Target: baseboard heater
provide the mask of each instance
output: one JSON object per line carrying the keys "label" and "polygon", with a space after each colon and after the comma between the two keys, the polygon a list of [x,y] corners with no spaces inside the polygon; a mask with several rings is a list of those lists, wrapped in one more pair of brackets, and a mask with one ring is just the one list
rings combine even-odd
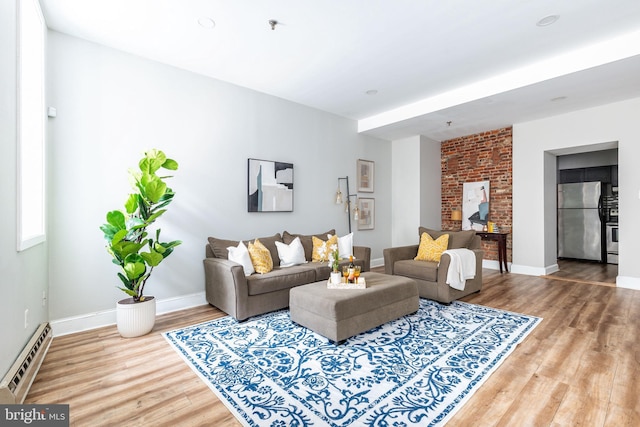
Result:
{"label": "baseboard heater", "polygon": [[49,323],[41,323],[21,353],[0,383],[0,404],[22,404],[24,401],[46,354],[52,339],[52,330]]}

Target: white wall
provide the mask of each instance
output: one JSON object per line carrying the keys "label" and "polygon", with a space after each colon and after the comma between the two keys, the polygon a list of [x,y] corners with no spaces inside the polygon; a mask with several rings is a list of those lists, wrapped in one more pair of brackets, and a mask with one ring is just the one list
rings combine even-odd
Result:
{"label": "white wall", "polygon": [[[3,199],[0,208],[0,302],[0,378],[3,377],[36,329],[39,323],[47,321],[47,304],[42,305],[42,291],[47,289],[47,242],[18,253],[16,249],[17,179],[16,161],[17,145],[16,88],[17,84],[16,71],[16,1],[1,1],[0,6],[0,92],[0,145],[1,149],[0,164],[0,193]],[[29,325],[24,328],[24,312],[29,309],[28,321]]]}
{"label": "white wall", "polygon": [[[202,293],[204,288],[203,257],[207,236],[235,239],[266,236],[286,230],[299,233],[319,233],[335,227],[339,235],[347,233],[347,218],[342,208],[333,203],[338,176],[349,175],[353,193],[356,187],[356,159],[361,158],[375,161],[375,193],[367,195],[376,198],[376,223],[373,231],[355,231],[354,243],[372,247],[372,259],[382,258],[382,249],[390,245],[390,143],[358,134],[356,122],[253,91],[140,58],[55,32],[49,33],[50,104],[57,108],[57,118],[49,123],[52,136],[52,193],[50,256],[51,318],[61,324],[75,316],[113,318],[111,313],[116,301],[127,296],[117,289],[116,268],[106,253],[99,228],[107,211],[120,208],[129,190],[126,173],[146,148],[160,148],[181,165],[170,184],[177,193],[174,201],[159,222],[166,240],[181,239],[184,243],[156,270],[147,289],[161,301]],[[247,161],[248,157],[294,163],[294,213],[247,213]]]}
{"label": "white wall", "polygon": [[440,143],[429,139],[423,136],[414,136],[392,142],[392,201],[393,205],[392,216],[392,246],[400,246],[418,244],[418,226],[423,226],[439,229],[441,225],[441,188]]}
{"label": "white wall", "polygon": [[640,224],[636,219],[640,214],[640,168],[636,165],[640,155],[640,127],[637,122],[640,109],[640,98],[579,111],[546,119],[513,125],[513,272],[544,274],[554,267],[555,255],[555,180],[548,171],[555,166],[555,155],[618,147],[619,179],[619,209],[620,251],[617,282],[618,286],[640,288],[640,264],[636,259],[640,249]]}
{"label": "white wall", "polygon": [[[441,159],[441,143],[430,139],[424,136],[420,136],[420,155],[421,163],[420,174],[421,172],[419,193],[421,202],[420,221],[419,225],[434,229],[440,229],[442,224],[441,211],[441,199],[442,182]],[[414,232],[417,238],[417,228]]]}

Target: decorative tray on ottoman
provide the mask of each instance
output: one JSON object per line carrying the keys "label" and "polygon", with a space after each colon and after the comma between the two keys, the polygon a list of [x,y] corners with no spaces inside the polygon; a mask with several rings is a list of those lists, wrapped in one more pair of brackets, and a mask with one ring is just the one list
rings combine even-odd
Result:
{"label": "decorative tray on ottoman", "polygon": [[352,283],[342,282],[338,284],[333,284],[329,278],[327,285],[327,289],[366,289],[367,287],[366,282],[364,277],[359,277],[357,283]]}

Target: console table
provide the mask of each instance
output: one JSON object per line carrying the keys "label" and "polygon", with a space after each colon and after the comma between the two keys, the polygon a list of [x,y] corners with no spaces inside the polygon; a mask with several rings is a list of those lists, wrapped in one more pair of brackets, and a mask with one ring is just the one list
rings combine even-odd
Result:
{"label": "console table", "polygon": [[503,273],[503,265],[506,272],[508,272],[507,259],[507,239],[508,233],[504,233],[484,232],[476,231],[476,234],[480,236],[482,240],[493,241],[498,241],[498,259],[499,263],[500,273]]}

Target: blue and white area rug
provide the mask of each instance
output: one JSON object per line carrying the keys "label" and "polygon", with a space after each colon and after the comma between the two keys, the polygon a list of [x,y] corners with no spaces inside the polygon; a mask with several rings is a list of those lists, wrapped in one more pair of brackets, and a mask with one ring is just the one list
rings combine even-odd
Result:
{"label": "blue and white area rug", "polygon": [[532,330],[542,319],[456,301],[447,307],[422,298],[419,311],[347,340],[345,344],[336,346],[327,339],[291,322],[288,310],[257,316],[241,324],[228,317],[165,333],[166,339],[244,425],[280,427],[299,426],[432,426],[443,425]]}

